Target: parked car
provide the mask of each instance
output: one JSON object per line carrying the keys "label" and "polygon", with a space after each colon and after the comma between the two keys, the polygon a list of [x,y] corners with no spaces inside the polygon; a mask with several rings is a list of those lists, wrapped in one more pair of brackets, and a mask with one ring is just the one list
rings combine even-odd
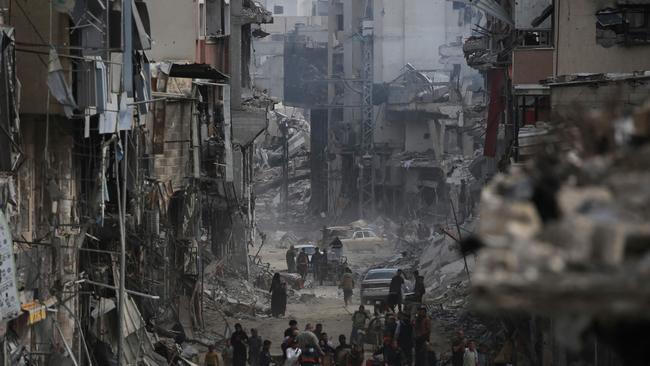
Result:
{"label": "parked car", "polygon": [[389,241],[385,238],[376,234],[373,230],[365,228],[357,228],[350,231],[348,237],[340,239],[345,249],[351,251],[376,251],[377,247],[386,247],[389,245]]}
{"label": "parked car", "polygon": [[[387,299],[389,292],[389,286],[392,279],[399,269],[395,268],[380,268],[378,269],[372,269],[367,272],[361,282],[361,286],[360,295],[362,304],[379,305],[384,304]],[[411,281],[406,280],[403,288],[402,289],[404,300],[405,301],[413,297],[413,287]]]}

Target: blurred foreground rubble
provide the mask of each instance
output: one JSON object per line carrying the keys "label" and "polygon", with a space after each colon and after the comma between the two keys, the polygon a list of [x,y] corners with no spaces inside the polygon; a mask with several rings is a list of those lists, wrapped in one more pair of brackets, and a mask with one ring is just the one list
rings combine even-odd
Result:
{"label": "blurred foreground rubble", "polygon": [[[524,166],[513,167],[509,173],[497,176],[483,192],[478,236],[484,247],[480,252],[472,278],[473,299],[479,311],[493,314],[505,311],[542,317],[550,320],[541,330],[550,330],[539,339],[553,339],[571,351],[594,346],[599,339],[609,343],[627,365],[650,364],[647,332],[650,328],[650,286],[646,285],[650,277],[650,144],[650,109],[647,105],[631,118],[624,119],[605,114],[584,114],[573,121],[580,129],[563,130],[574,148],[569,151],[554,151],[548,148],[546,153]],[[595,334],[596,341],[585,337]]]}

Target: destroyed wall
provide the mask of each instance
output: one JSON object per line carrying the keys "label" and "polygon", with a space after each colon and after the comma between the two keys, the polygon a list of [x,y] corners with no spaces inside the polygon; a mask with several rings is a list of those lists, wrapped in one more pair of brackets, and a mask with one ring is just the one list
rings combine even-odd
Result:
{"label": "destroyed wall", "polygon": [[327,73],[327,44],[313,41],[308,35],[303,34],[301,26],[296,26],[295,30],[288,35],[285,42],[284,57],[284,69],[292,72],[284,74],[284,104],[292,106],[310,107],[327,104],[327,82],[325,81]]}
{"label": "destroyed wall", "polygon": [[[648,64],[650,57],[650,47],[643,45],[627,46],[615,43],[618,36],[614,33],[610,36],[612,43],[605,46],[597,41],[598,30],[596,12],[608,8],[616,8],[620,1],[571,0],[557,2],[555,8],[555,43],[554,76],[582,73],[604,73],[640,71],[649,69]],[[646,38],[649,31],[645,30]]]}
{"label": "destroyed wall", "polygon": [[405,126],[404,150],[411,152],[424,152],[428,150],[434,150],[437,144],[430,132],[428,123],[423,120],[416,120],[403,122]]}

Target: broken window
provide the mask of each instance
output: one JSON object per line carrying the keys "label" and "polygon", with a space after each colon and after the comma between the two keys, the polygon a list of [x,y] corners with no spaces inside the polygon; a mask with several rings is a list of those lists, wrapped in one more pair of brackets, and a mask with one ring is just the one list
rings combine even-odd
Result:
{"label": "broken window", "polygon": [[552,46],[552,41],[551,30],[518,30],[518,36],[517,38],[518,42],[518,46],[523,47],[548,47]]}
{"label": "broken window", "polygon": [[517,120],[519,126],[534,124],[539,121],[549,121],[550,113],[550,96],[546,95],[526,95],[526,96],[517,96]]}
{"label": "broken window", "polygon": [[650,44],[650,6],[646,5],[631,5],[615,8],[609,8],[603,9],[596,13],[596,40],[602,47],[611,47],[617,44],[630,46]]}
{"label": "broken window", "polygon": [[344,29],[344,18],[343,14],[337,14],[336,18],[337,24],[337,30],[339,31],[343,31]]}
{"label": "broken window", "polygon": [[275,5],[274,8],[273,13],[276,15],[282,15],[284,12],[284,7],[280,5]]}

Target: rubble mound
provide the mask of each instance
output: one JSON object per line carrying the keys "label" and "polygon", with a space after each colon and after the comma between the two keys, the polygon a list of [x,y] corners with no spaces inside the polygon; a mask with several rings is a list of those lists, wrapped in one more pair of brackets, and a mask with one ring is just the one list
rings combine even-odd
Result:
{"label": "rubble mound", "polygon": [[650,109],[646,108],[630,120],[600,120],[596,117],[586,116],[574,142],[575,151],[545,155],[525,166],[513,168],[509,174],[497,176],[483,192],[479,236],[486,248],[480,253],[472,283],[478,306],[486,310],[516,310],[551,316],[560,314],[594,319],[649,318],[647,310],[650,303],[650,229],[650,148],[649,141]]}

